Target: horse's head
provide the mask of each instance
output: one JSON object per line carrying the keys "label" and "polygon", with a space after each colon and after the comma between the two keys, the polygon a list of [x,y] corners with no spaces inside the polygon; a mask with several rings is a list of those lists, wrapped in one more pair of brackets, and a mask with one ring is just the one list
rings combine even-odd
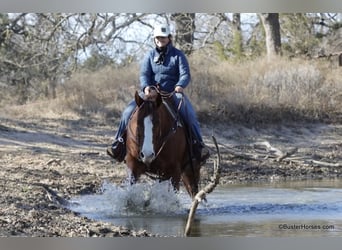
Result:
{"label": "horse's head", "polygon": [[155,144],[156,144],[157,138],[160,133],[160,123],[158,109],[162,103],[162,99],[159,93],[153,97],[147,96],[143,99],[136,91],[135,96],[135,100],[138,107],[137,114],[137,124],[136,135],[138,146],[140,151],[138,156],[141,161],[147,165],[151,164],[151,162],[155,159],[157,152],[156,153],[157,148]]}

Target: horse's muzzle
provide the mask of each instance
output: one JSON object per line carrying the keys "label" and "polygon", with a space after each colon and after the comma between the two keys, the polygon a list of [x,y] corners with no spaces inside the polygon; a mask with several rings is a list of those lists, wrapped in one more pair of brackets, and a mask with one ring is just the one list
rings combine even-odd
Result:
{"label": "horse's muzzle", "polygon": [[142,162],[147,165],[150,165],[153,161],[155,158],[155,154],[154,152],[146,153],[145,153],[141,151],[139,157]]}

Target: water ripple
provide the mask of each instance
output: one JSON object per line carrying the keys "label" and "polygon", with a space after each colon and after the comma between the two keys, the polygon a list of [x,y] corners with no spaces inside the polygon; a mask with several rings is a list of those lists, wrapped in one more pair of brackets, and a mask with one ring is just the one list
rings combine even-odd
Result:
{"label": "water ripple", "polygon": [[317,213],[317,214],[328,213],[340,214],[342,217],[342,204],[327,203],[321,204],[295,204],[297,203],[289,204],[260,203],[262,204],[250,204],[232,205],[228,205],[216,207],[204,208],[198,209],[197,213],[201,215],[205,215],[230,214],[234,215],[257,214],[263,214],[265,215],[270,214],[274,215],[275,214],[287,215],[296,214],[300,214],[304,215]]}

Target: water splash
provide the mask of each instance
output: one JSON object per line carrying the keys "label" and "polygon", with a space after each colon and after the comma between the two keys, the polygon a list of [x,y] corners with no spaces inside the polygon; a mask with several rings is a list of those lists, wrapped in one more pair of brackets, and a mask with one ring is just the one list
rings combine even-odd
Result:
{"label": "water splash", "polygon": [[183,193],[175,192],[170,181],[165,181],[163,182],[159,182],[139,183],[132,185],[125,183],[118,185],[104,181],[99,194],[85,195],[73,198],[70,202],[70,209],[83,215],[94,219],[98,219],[145,215],[155,215],[172,216],[185,213],[188,206],[182,197],[185,195]]}

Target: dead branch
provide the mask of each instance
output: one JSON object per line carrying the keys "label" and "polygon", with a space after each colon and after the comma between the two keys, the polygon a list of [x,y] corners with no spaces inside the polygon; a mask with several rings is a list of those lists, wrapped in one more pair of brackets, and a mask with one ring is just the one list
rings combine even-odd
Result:
{"label": "dead branch", "polygon": [[284,155],[282,151],[274,147],[272,147],[270,143],[266,141],[265,142],[261,142],[257,144],[254,144],[255,147],[260,146],[264,147],[266,150],[266,151],[279,157],[283,155]]}
{"label": "dead branch", "polygon": [[[264,160],[259,158],[257,154],[246,153],[242,153],[237,151],[232,148],[225,146],[225,151],[228,153],[232,155],[231,159],[238,158],[248,160],[259,161]],[[262,156],[263,159],[266,156]]]}
{"label": "dead branch", "polygon": [[64,198],[62,196],[58,195],[58,193],[50,188],[47,184],[41,183],[33,183],[33,185],[39,186],[43,188],[46,192],[47,198],[51,201],[55,203],[57,205],[65,206],[69,205],[69,201],[68,201]]}
{"label": "dead branch", "polygon": [[284,152],[272,146],[269,142],[265,141],[266,142],[257,143],[252,145],[254,152],[252,153],[245,153],[247,152],[242,153],[229,147],[225,146],[225,150],[230,154],[234,156],[231,158],[239,158],[247,160],[259,161],[263,161],[269,158],[275,158],[277,162],[279,162],[289,157],[295,153],[297,152],[298,148],[293,148],[286,152]]}
{"label": "dead branch", "polygon": [[219,148],[215,137],[213,136],[212,136],[217,152],[217,159],[214,163],[214,172],[210,182],[202,189],[196,194],[192,202],[187,221],[184,235],[187,236],[190,234],[191,230],[192,223],[195,215],[196,210],[200,202],[205,198],[207,194],[211,193],[215,188],[219,182],[220,177],[221,165],[221,158]]}
{"label": "dead branch", "polygon": [[293,149],[287,152],[286,152],[282,155],[277,158],[276,161],[279,162],[292,155],[298,151],[298,148],[293,148]]}
{"label": "dead branch", "polygon": [[268,141],[263,142],[259,142],[253,144],[246,147],[253,152],[241,152],[236,149],[232,147],[224,146],[226,152],[232,155],[231,159],[238,158],[246,160],[260,161],[264,161],[270,159],[272,159],[277,162],[295,163],[301,165],[309,165],[321,167],[330,167],[335,168],[342,167],[342,162],[330,162],[314,160],[311,156],[307,155],[299,156],[300,155],[295,156],[293,155],[299,151],[297,147],[289,149],[285,151],[281,151],[281,150],[271,145]]}
{"label": "dead branch", "polygon": [[50,165],[54,163],[58,165],[59,166],[61,166],[61,159],[50,159],[46,164],[46,165]]}
{"label": "dead branch", "polygon": [[310,162],[314,165],[316,165],[322,167],[342,167],[342,163],[333,163],[325,162],[314,160],[313,160]]}

